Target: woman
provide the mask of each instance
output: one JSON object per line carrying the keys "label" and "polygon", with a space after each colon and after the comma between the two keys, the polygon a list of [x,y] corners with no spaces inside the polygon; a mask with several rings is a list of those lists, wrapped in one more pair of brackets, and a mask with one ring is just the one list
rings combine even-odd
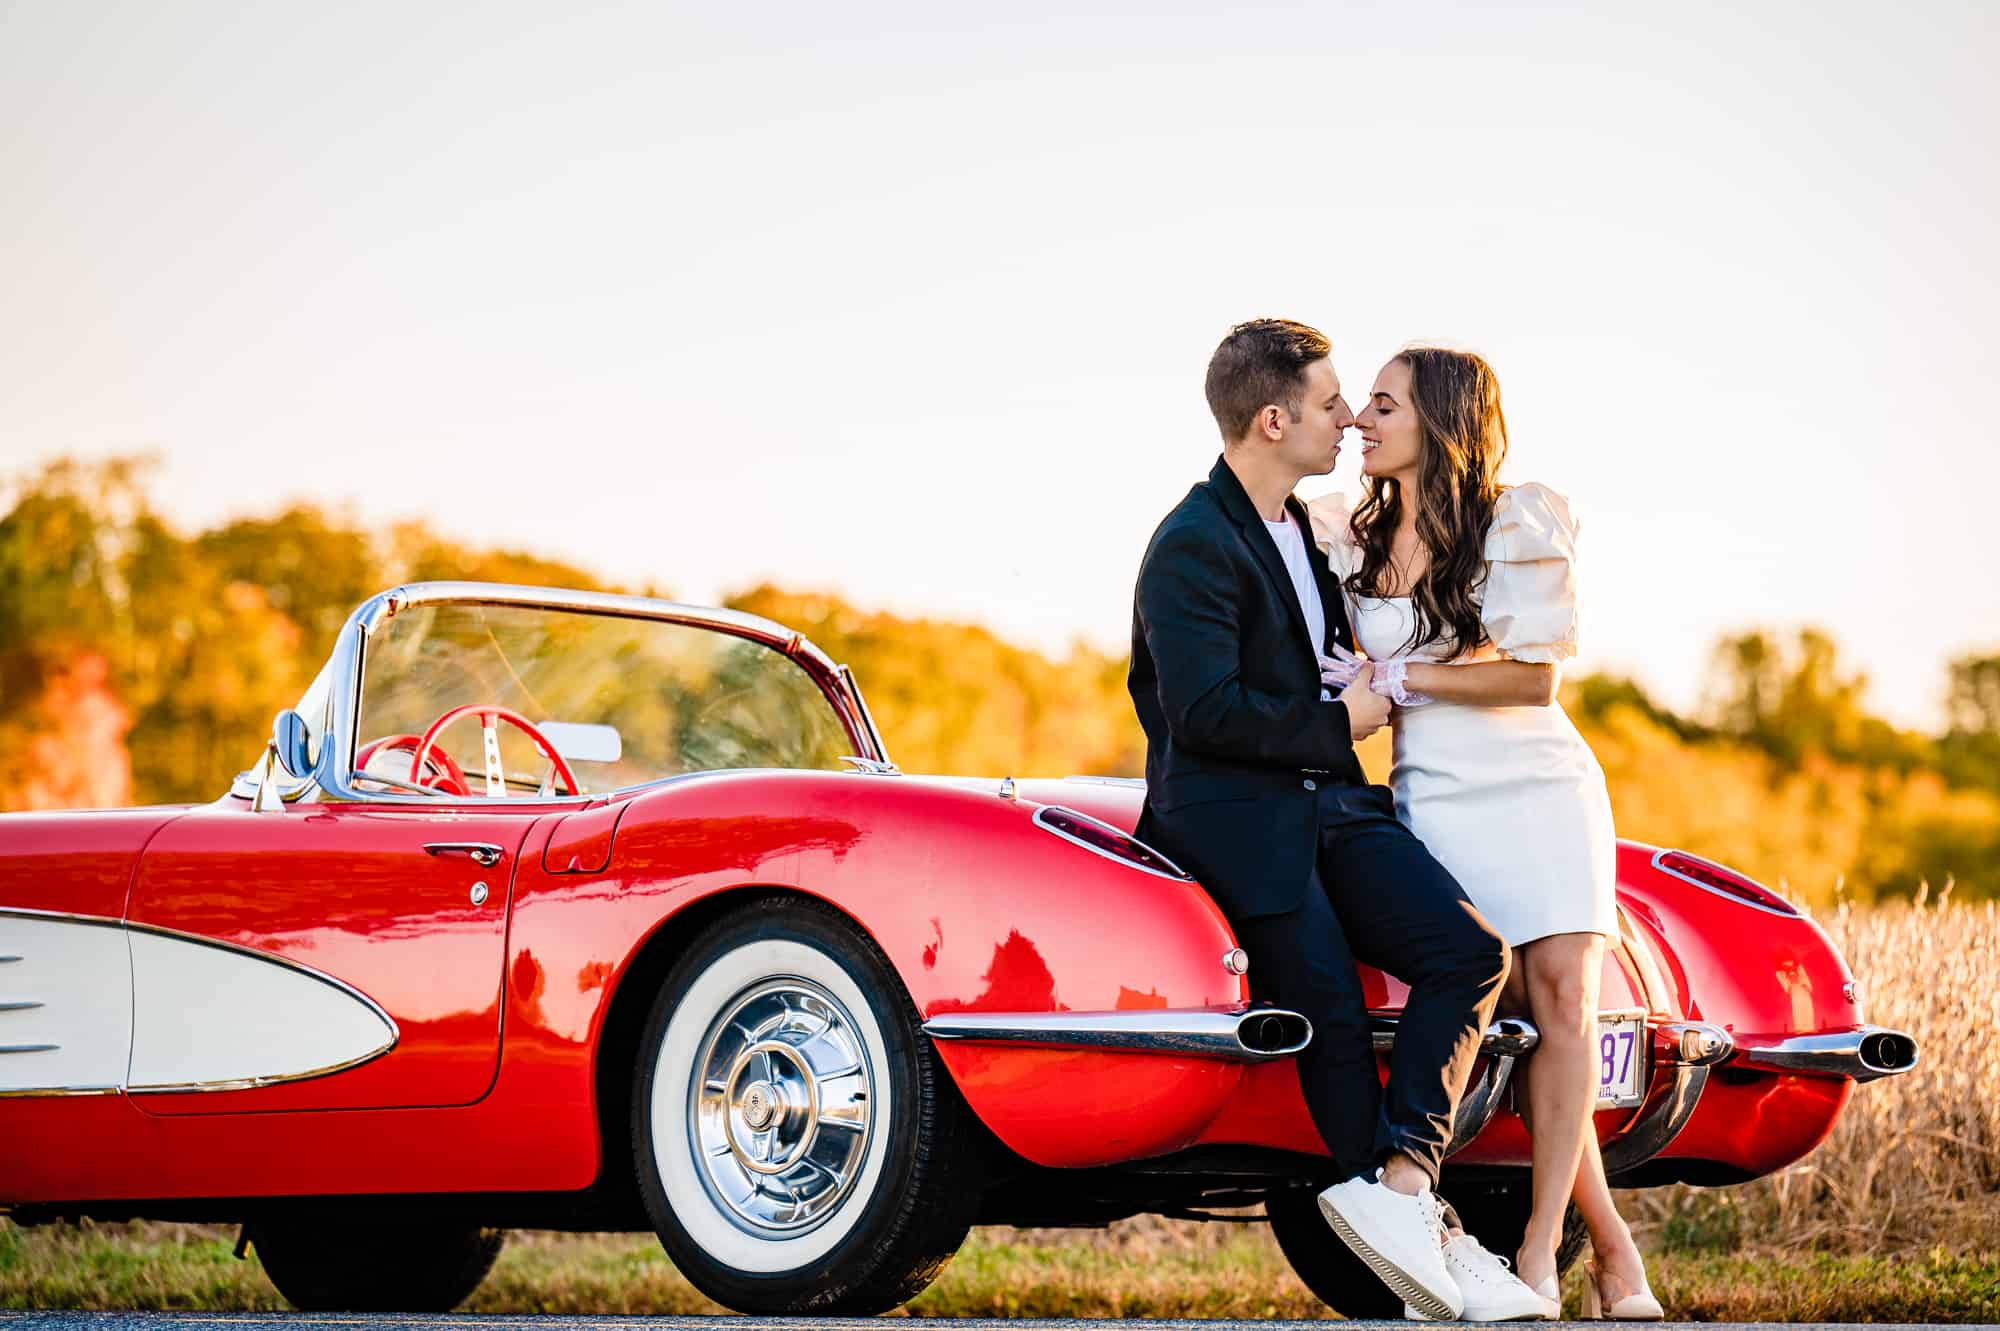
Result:
{"label": "woman", "polygon": [[1561,495],[1537,484],[1504,489],[1495,480],[1508,446],[1497,378],[1477,355],[1418,346],[1384,365],[1356,422],[1363,439],[1364,497],[1351,514],[1338,494],[1311,504],[1315,534],[1346,590],[1357,641],[1375,664],[1372,687],[1394,699],[1392,784],[1399,816],[1450,871],[1516,955],[1503,1003],[1530,1013],[1542,1036],[1523,1089],[1533,1142],[1532,1208],[1515,1270],[1558,1317],[1557,1251],[1566,1206],[1573,1196],[1588,1226],[1597,1260],[1585,1293],[1585,1315],[1650,1320],[1662,1317],[1630,1232],[1610,1197],[1592,1125],[1597,1091],[1596,1010],[1605,939],[1616,935],[1614,828],[1604,778],[1592,753],[1556,701],[1558,666],[1577,651],[1575,524]]}

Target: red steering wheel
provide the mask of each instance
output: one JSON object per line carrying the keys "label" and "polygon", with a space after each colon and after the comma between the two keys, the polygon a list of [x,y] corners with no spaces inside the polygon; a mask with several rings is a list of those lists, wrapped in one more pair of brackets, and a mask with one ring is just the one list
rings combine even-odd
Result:
{"label": "red steering wheel", "polygon": [[[427,759],[439,769],[431,777],[417,777],[417,784],[458,796],[469,797],[471,792],[461,767],[447,750],[437,746]],[[412,734],[398,734],[379,739],[368,744],[357,754],[354,765],[357,772],[361,772],[378,751],[414,751],[422,742],[419,736]]]}
{"label": "red steering wheel", "polygon": [[582,793],[580,784],[571,769],[552,743],[528,720],[512,710],[495,705],[471,703],[454,707],[443,714],[423,733],[413,757],[411,781],[418,781],[424,761],[434,746],[437,735],[451,721],[470,712],[480,717],[483,730],[486,795],[492,799],[507,796],[504,771],[501,766],[495,721],[504,720],[526,734],[552,763],[556,775],[563,779],[571,795]]}

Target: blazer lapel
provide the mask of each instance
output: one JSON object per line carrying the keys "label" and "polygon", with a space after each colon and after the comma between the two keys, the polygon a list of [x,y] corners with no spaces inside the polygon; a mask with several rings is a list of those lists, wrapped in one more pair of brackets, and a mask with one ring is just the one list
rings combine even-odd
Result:
{"label": "blazer lapel", "polygon": [[1286,507],[1305,534],[1308,558],[1322,602],[1329,642],[1350,650],[1354,649],[1353,636],[1344,601],[1344,589],[1338,579],[1333,576],[1328,558],[1313,539],[1311,523],[1303,505],[1295,496],[1287,496]]}
{"label": "blazer lapel", "polygon": [[[1226,461],[1219,459],[1210,473],[1210,482],[1220,498],[1224,509],[1244,532],[1246,539],[1271,581],[1294,629],[1294,640],[1307,647],[1317,668],[1317,658],[1324,649],[1314,645],[1288,571],[1264,522]],[[1310,538],[1310,525],[1303,526],[1310,558],[1317,550]],[[1328,611],[1328,621],[1331,626],[1335,611]],[[1298,501],[1287,498],[1288,509]],[[1303,507],[1298,511],[1303,522]]]}

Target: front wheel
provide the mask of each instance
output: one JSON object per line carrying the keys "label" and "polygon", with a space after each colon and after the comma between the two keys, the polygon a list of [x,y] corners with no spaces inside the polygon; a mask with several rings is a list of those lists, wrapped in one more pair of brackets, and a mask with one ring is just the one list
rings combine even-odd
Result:
{"label": "front wheel", "polygon": [[862,931],[828,906],[792,898],[764,898],[700,934],[672,970],[658,995],[641,1041],[631,1112],[641,1196],[669,1257],[694,1285],[719,1303],[747,1313],[871,1315],[897,1306],[925,1288],[964,1240],[980,1193],[966,1182],[974,1143],[971,1116],[919,1026],[918,1016],[885,956]]}

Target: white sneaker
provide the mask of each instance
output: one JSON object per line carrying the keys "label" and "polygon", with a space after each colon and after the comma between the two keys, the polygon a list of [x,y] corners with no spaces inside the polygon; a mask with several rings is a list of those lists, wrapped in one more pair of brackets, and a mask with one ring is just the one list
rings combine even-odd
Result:
{"label": "white sneaker", "polygon": [[1373,1179],[1356,1177],[1335,1185],[1318,1194],[1319,1209],[1339,1237],[1407,1304],[1432,1319],[1457,1320],[1463,1311],[1464,1299],[1446,1264],[1443,1249],[1444,1232],[1441,1203],[1428,1189],[1406,1196]]}
{"label": "white sneaker", "polygon": [[[1560,1302],[1527,1285],[1510,1268],[1509,1260],[1489,1252],[1469,1233],[1455,1233],[1448,1238],[1443,1249],[1446,1267],[1464,1296],[1460,1320],[1471,1322],[1488,1322],[1522,1320],[1560,1320]],[[1414,1320],[1432,1320],[1412,1305],[1405,1304],[1405,1317]]]}

